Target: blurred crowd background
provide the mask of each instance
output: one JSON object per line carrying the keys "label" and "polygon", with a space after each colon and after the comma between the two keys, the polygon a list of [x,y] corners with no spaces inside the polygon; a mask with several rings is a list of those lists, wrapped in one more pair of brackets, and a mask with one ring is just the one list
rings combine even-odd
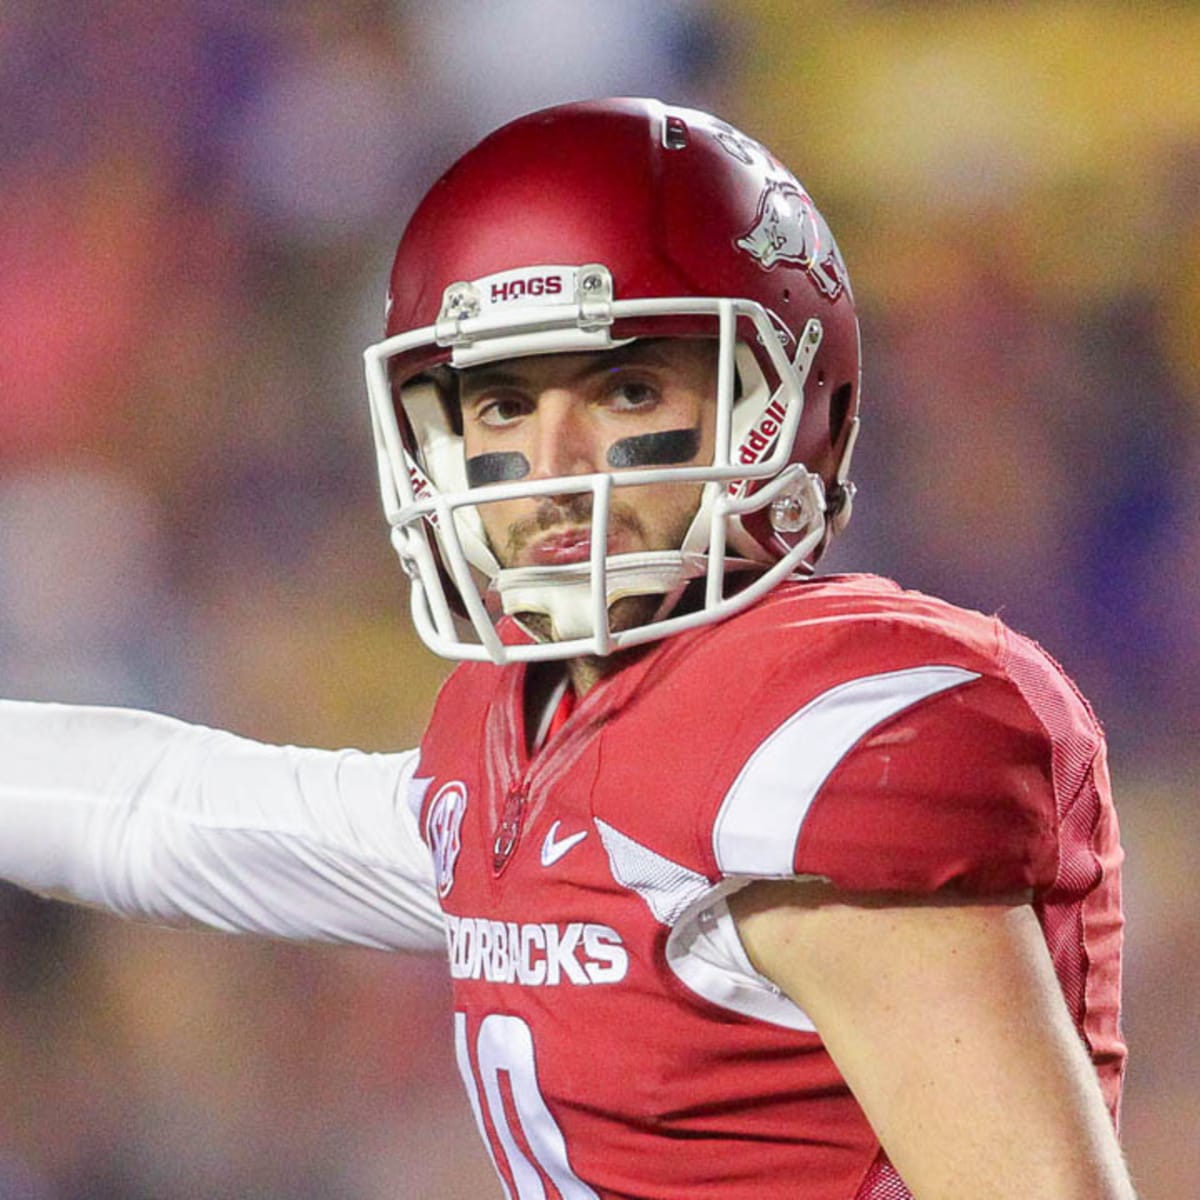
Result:
{"label": "blurred crowd background", "polygon": [[[408,630],[404,586],[379,512],[359,352],[380,334],[385,280],[395,239],[422,190],[481,133],[527,109],[593,94],[649,94],[713,109],[770,145],[807,184],[841,241],[862,311],[866,363],[857,516],[830,566],[878,571],[1002,616],[1048,645],[1092,699],[1107,727],[1129,854],[1126,1029],[1132,1048],[1123,1137],[1145,1200],[1200,1196],[1200,915],[1194,855],[1200,842],[1200,611],[1200,7],[1184,3],[966,3],[648,0],[171,0],[41,0],[0,6],[0,695],[146,706],[267,740],[386,749],[413,745],[444,671]],[[0,890],[0,1200],[368,1200],[499,1195],[455,1077],[442,963],[149,930]]]}

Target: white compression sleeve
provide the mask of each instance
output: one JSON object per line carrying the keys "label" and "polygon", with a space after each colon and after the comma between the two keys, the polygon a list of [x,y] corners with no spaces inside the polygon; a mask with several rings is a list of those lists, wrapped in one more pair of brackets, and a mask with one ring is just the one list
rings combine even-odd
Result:
{"label": "white compression sleeve", "polygon": [[394,949],[445,949],[443,926],[429,859],[407,799],[418,754],[375,754],[271,746],[158,715],[130,710],[0,701],[0,876],[42,894],[107,908],[123,915],[175,925],[198,924],[221,930]]}

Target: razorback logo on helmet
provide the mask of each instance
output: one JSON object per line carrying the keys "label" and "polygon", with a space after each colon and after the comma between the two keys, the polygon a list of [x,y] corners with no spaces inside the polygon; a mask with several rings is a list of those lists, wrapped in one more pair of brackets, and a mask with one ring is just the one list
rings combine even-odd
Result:
{"label": "razorback logo on helmet", "polygon": [[453,781],[442,786],[431,803],[426,817],[426,840],[430,848],[439,895],[445,898],[454,885],[454,869],[461,850],[461,827],[467,804],[467,792],[463,782]]}
{"label": "razorback logo on helmet", "polygon": [[779,262],[795,264],[806,270],[819,290],[830,299],[836,299],[845,288],[846,273],[832,240],[810,199],[791,178],[769,180],[760,196],[756,215],[750,229],[734,242],[736,246],[756,259],[764,269],[770,270]]}

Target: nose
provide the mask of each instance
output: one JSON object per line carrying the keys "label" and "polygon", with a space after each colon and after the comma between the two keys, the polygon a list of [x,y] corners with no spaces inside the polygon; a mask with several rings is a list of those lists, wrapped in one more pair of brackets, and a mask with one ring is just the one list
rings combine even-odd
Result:
{"label": "nose", "polygon": [[603,448],[597,444],[598,438],[583,401],[569,389],[551,389],[539,395],[531,447],[531,478],[541,478],[585,474],[603,470]]}

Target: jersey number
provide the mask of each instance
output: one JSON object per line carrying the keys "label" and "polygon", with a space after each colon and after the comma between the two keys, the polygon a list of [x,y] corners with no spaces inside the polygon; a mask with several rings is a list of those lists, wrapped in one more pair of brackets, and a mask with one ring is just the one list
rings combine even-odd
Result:
{"label": "jersey number", "polygon": [[[511,1015],[491,1013],[480,1022],[476,1043],[478,1077],[489,1120],[484,1122],[480,1090],[469,1056],[466,1014],[454,1013],[455,1053],[475,1118],[509,1199],[514,1200],[498,1164],[498,1150],[507,1162],[518,1200],[547,1200],[542,1177],[548,1178],[564,1200],[599,1200],[597,1193],[575,1175],[569,1164],[565,1140],[539,1089],[532,1034],[524,1019]],[[519,1144],[509,1114],[515,1114],[524,1146]],[[508,1105],[502,1092],[502,1077],[506,1078],[511,1099]]]}

